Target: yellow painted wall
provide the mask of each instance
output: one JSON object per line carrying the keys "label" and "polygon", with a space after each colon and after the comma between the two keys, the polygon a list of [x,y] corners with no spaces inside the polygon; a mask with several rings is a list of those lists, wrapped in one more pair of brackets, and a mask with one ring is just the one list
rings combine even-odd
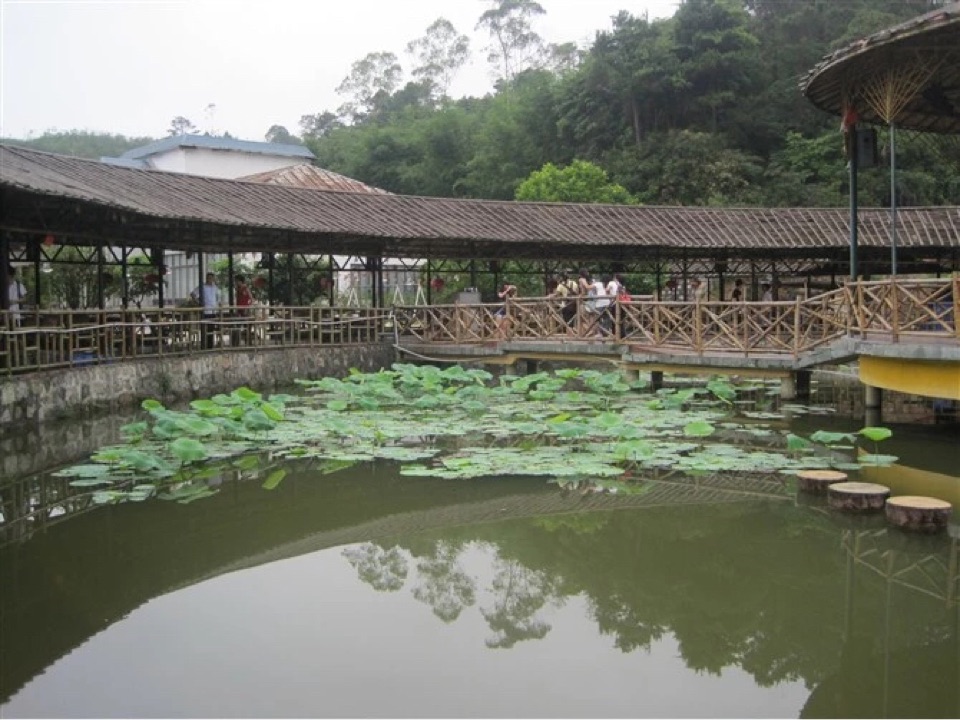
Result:
{"label": "yellow painted wall", "polygon": [[859,359],[859,375],[861,382],[867,385],[909,394],[938,398],[960,400],[960,362],[941,362],[862,356]]}

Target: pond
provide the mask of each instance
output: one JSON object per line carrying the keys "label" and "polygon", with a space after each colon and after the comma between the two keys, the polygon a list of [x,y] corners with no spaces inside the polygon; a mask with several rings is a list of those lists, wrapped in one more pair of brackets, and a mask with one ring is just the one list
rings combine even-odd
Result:
{"label": "pond", "polygon": [[[888,529],[882,517],[843,516],[793,489],[790,465],[817,457],[850,466],[846,441],[814,449],[797,446],[817,432],[856,433],[861,423],[834,416],[825,405],[781,407],[764,387],[752,387],[719,404],[715,395],[691,395],[682,403],[686,432],[664,432],[671,410],[653,411],[649,392],[613,392],[594,408],[577,411],[606,429],[583,436],[569,427],[571,441],[599,447],[632,443],[631,478],[583,471],[596,458],[559,457],[570,473],[520,473],[510,452],[471,456],[468,448],[521,449],[532,460],[542,445],[560,453],[564,441],[531,443],[532,434],[478,433],[471,424],[495,414],[504,427],[519,422],[509,393],[446,424],[456,431],[445,437],[435,426],[414,445],[384,420],[363,430],[379,442],[309,443],[291,429],[269,430],[270,452],[229,457],[216,474],[185,478],[159,489],[173,500],[108,495],[131,492],[131,484],[69,485],[98,476],[89,472],[23,478],[4,485],[4,544],[0,549],[0,713],[4,717],[441,717],[956,717],[960,708],[960,552],[955,532],[920,537]],[[956,427],[892,426],[893,435],[870,452],[898,458],[850,471],[853,476],[884,481],[898,494],[936,494],[960,506],[960,458]],[[712,442],[711,458],[763,452],[762,469],[711,472],[670,466],[693,461]],[[331,384],[301,412],[330,430],[329,415],[361,425],[362,409],[341,408]],[[647,430],[632,439],[607,414],[612,412]],[[370,448],[398,448],[373,461],[344,459]],[[417,458],[401,452],[433,445],[448,454]],[[417,467],[471,474],[454,480],[413,470]],[[300,401],[279,399],[274,404],[292,418]],[[552,410],[540,424],[573,422]],[[478,464],[494,465],[496,472],[473,476]],[[407,410],[407,434],[421,431]],[[13,517],[27,503],[29,522]],[[779,469],[766,455],[780,449]]]}

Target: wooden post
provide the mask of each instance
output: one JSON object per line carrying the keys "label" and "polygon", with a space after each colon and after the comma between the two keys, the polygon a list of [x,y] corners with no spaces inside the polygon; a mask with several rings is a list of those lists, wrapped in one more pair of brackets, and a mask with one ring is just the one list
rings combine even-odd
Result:
{"label": "wooden post", "polygon": [[891,330],[893,342],[898,342],[900,333],[899,322],[899,304],[897,280],[894,276],[889,282],[888,288],[891,295]]}
{"label": "wooden post", "polygon": [[883,392],[880,388],[869,385],[863,385],[863,419],[864,425],[870,426],[883,424]]}

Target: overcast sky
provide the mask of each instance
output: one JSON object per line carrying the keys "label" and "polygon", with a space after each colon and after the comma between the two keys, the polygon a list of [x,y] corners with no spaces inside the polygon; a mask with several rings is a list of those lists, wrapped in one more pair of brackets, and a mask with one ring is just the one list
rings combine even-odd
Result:
{"label": "overcast sky", "polygon": [[[186,116],[202,131],[227,132],[242,139],[261,140],[272,124],[282,125],[297,135],[301,115],[336,109],[345,100],[334,92],[354,61],[373,51],[396,52],[408,76],[414,64],[404,51],[407,42],[422,36],[433,21],[443,16],[472,39],[473,63],[461,70],[451,89],[452,96],[483,95],[493,88],[483,49],[488,40],[473,29],[479,17],[491,4],[484,0],[0,0],[2,71],[0,90],[0,136],[18,138],[37,136],[48,130],[86,130],[136,136],[164,137],[174,116]],[[673,15],[678,0],[538,0],[547,12],[535,21],[534,29],[549,42],[573,41],[588,47],[596,31],[611,28],[611,19],[620,9],[654,18]]]}

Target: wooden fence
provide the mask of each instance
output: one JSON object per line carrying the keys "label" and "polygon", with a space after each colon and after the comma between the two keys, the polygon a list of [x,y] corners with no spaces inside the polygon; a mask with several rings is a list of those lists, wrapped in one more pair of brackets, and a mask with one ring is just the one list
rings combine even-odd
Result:
{"label": "wooden fence", "polygon": [[501,340],[532,340],[610,342],[678,353],[800,356],[841,337],[852,336],[895,342],[914,340],[960,341],[957,324],[960,277],[940,280],[891,280],[855,283],[810,298],[776,302],[714,301],[697,303],[645,300],[615,301],[600,309],[594,298],[580,297],[569,300],[548,297],[511,299],[502,304],[412,306],[395,307],[396,320],[400,333],[426,343],[484,344]]}
{"label": "wooden fence", "polygon": [[795,357],[846,336],[893,342],[960,342],[956,319],[960,313],[960,276],[951,279],[887,280],[854,283],[810,298],[776,302],[716,301],[696,303],[638,299],[628,302],[613,301],[601,308],[594,298],[509,298],[505,303],[399,306],[390,309],[309,307],[255,308],[222,308],[214,316],[205,316],[200,308],[82,311],[21,311],[18,323],[11,312],[0,312],[0,373],[8,374],[148,357],[295,346],[315,346],[369,343],[385,334],[422,343],[481,345],[503,340],[611,343],[677,354],[783,356]]}
{"label": "wooden fence", "polygon": [[19,319],[9,312],[0,315],[0,373],[28,372],[42,369],[71,367],[141,358],[277,347],[359,344],[378,339],[389,317],[389,311],[380,309],[312,307],[254,308],[225,307],[208,316],[200,308],[82,311],[19,311]]}

